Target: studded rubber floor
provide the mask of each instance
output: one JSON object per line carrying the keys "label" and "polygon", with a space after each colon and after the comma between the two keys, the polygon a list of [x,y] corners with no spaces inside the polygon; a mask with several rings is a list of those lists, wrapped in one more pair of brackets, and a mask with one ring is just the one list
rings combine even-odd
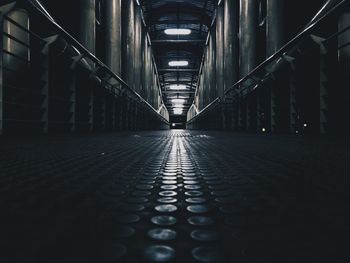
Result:
{"label": "studded rubber floor", "polygon": [[0,138],[0,262],[72,263],[87,262],[99,263],[124,262],[224,262],[309,262],[350,262],[346,259],[349,236],[348,198],[349,176],[349,142],[340,139],[247,135],[218,132],[174,131],[58,136],[30,138]]}

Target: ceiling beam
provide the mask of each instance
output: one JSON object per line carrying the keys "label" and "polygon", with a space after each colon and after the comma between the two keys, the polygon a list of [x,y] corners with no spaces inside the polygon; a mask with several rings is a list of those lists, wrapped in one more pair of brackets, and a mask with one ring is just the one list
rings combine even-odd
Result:
{"label": "ceiling beam", "polygon": [[187,69],[173,68],[175,69],[167,68],[162,68],[164,69],[159,69],[158,72],[197,72],[200,70],[198,69]]}
{"label": "ceiling beam", "polygon": [[179,91],[173,90],[169,90],[167,91],[163,91],[163,94],[173,94],[171,93],[180,94],[184,94],[195,93],[195,91],[193,90],[189,90],[187,91],[183,90]]}
{"label": "ceiling beam", "polygon": [[152,44],[156,44],[169,43],[177,43],[175,44],[184,43],[203,43],[204,45],[205,41],[206,40],[200,39],[185,39],[181,40],[167,39],[158,39],[154,40],[151,40]]}

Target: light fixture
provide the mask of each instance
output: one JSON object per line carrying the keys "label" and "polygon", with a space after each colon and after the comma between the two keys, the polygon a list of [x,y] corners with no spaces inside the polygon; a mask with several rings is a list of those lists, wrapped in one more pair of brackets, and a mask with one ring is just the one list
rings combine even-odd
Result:
{"label": "light fixture", "polygon": [[174,114],[177,115],[181,115],[183,113],[183,109],[181,108],[174,108]]}
{"label": "light fixture", "polygon": [[173,84],[169,86],[169,89],[172,90],[186,90],[187,88],[187,86],[182,84]]}
{"label": "light fixture", "polygon": [[172,106],[175,108],[184,108],[184,105],[182,104],[176,104]]}
{"label": "light fixture", "polygon": [[177,125],[174,123],[172,123],[172,126],[175,127]]}
{"label": "light fixture", "polygon": [[266,128],[262,128],[262,132],[266,132]]}
{"label": "light fixture", "polygon": [[177,103],[182,104],[186,102],[186,100],[185,99],[181,99],[175,98],[177,99],[172,99],[172,103]]}
{"label": "light fixture", "polygon": [[172,67],[187,66],[189,65],[189,62],[187,61],[170,61],[168,65]]}
{"label": "light fixture", "polygon": [[189,35],[191,34],[191,30],[189,29],[177,28],[174,28],[170,29],[165,29],[164,32],[165,34],[170,35]]}

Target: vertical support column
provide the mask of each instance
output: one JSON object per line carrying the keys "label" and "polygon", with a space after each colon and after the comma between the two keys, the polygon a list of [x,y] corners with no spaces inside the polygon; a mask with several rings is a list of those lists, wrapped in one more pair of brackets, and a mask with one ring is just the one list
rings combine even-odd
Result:
{"label": "vertical support column", "polygon": [[[106,46],[105,51],[105,62],[108,67],[117,75],[121,75],[121,66],[122,34],[121,28],[122,26],[121,0],[109,0],[104,2],[105,26],[106,26],[105,39]],[[117,116],[117,107],[116,105],[117,101],[115,97],[117,95],[113,94],[108,100],[110,107],[106,107],[111,111],[111,122],[112,122],[110,126],[112,130],[118,129]]]}
{"label": "vertical support column", "polygon": [[122,46],[122,75],[124,79],[130,87],[134,89],[134,49],[135,27],[134,0],[123,0],[122,3],[122,41],[123,39]]}
{"label": "vertical support column", "polygon": [[41,62],[42,69],[42,73],[40,77],[40,78],[43,83],[40,93],[43,97],[41,107],[43,111],[40,121],[43,123],[43,130],[42,128],[43,133],[48,133],[49,129],[49,50],[50,46],[58,37],[58,35],[53,35],[53,36],[46,38],[45,41],[46,42],[43,47],[41,52],[43,56],[43,58]]}
{"label": "vertical support column", "polygon": [[284,17],[283,13],[284,7],[284,0],[267,0],[267,6],[266,29],[266,51],[267,57],[271,56],[283,46],[285,40],[284,31]]}
{"label": "vertical support column", "polygon": [[141,48],[142,62],[141,74],[142,74],[141,80],[142,84],[142,88],[140,94],[142,97],[142,98],[146,99],[147,89],[147,52],[148,48],[147,33],[145,30],[142,30],[142,44]]}
{"label": "vertical support column", "polygon": [[240,76],[241,78],[247,75],[257,64],[257,54],[258,22],[258,1],[254,0],[240,0],[240,28],[239,32],[240,46],[239,60],[240,72]]}
{"label": "vertical support column", "polygon": [[121,51],[122,47],[121,38],[121,0],[106,0],[105,3],[105,27],[106,25],[105,40],[106,45],[105,52],[105,63],[115,74],[120,75],[121,73]]}
{"label": "vertical support column", "polygon": [[3,118],[4,118],[3,105],[3,100],[4,102],[3,95],[4,84],[3,73],[3,31],[4,27],[3,22],[3,16],[1,12],[0,13],[0,31],[1,29],[0,36],[0,135],[2,135],[4,126],[3,123],[4,123]]}
{"label": "vertical support column", "polygon": [[[92,53],[95,54],[96,42],[96,20],[95,7],[96,5],[95,0],[80,0],[80,8],[81,10],[79,28],[79,40],[82,45]],[[94,109],[93,105],[94,95],[94,84],[90,83],[86,89],[89,89],[88,93],[89,97],[89,106],[88,110],[89,120],[88,119],[89,130],[92,131],[94,127],[93,122],[94,117],[93,116]]]}
{"label": "vertical support column", "polygon": [[[152,104],[152,66],[152,59],[151,48],[150,44],[151,43],[147,43],[147,52],[146,57],[147,55],[146,64],[146,73],[147,81],[146,79],[147,84],[146,95],[145,97],[150,104]],[[148,40],[146,41],[148,42]]]}
{"label": "vertical support column", "polygon": [[[269,57],[272,55],[282,47],[285,39],[284,34],[284,17],[283,13],[284,9],[284,0],[267,0],[267,6],[266,29],[266,56]],[[270,128],[269,126],[270,131],[275,132],[276,130],[276,105],[277,95],[275,91],[276,87],[275,82],[271,82],[270,91],[270,114],[269,118]]]}
{"label": "vertical support column", "polygon": [[238,18],[237,20],[239,5],[239,1],[225,0],[224,3],[224,86],[225,90],[230,88],[238,79],[238,56],[239,52],[238,41]]}
{"label": "vertical support column", "polygon": [[134,73],[133,73],[135,81],[135,88],[136,92],[140,93],[141,89],[141,83],[142,55],[141,49],[142,37],[142,26],[141,11],[141,7],[137,5],[135,9],[135,29],[134,50]]}
{"label": "vertical support column", "polygon": [[208,52],[207,68],[208,88],[207,95],[205,101],[205,105],[202,106],[204,107],[206,106],[217,97],[216,83],[217,79],[216,72],[216,31],[217,30],[213,29],[212,30],[209,41]]}
{"label": "vertical support column", "polygon": [[216,25],[216,78],[216,85],[217,97],[223,99],[224,93],[224,39],[224,8],[222,4],[217,8]]}
{"label": "vertical support column", "polygon": [[[340,74],[340,83],[349,83],[350,79],[349,75],[350,63],[350,31],[348,30],[338,37],[338,47],[339,45],[338,57],[340,68],[341,73]],[[338,115],[343,116],[349,116],[350,112],[350,92],[347,85],[338,85],[342,88],[338,93],[342,94],[342,98],[340,98],[341,104],[337,113]],[[346,12],[340,16],[338,26],[338,30],[342,30],[350,25],[350,12]],[[341,123],[340,131],[345,134],[348,134],[350,131],[350,124],[344,117],[339,119]]]}
{"label": "vertical support column", "polygon": [[81,8],[80,20],[79,29],[80,27],[79,34],[79,39],[80,43],[86,47],[91,53],[95,54],[96,30],[96,24],[95,3],[96,5],[95,0],[80,0],[80,10]]}
{"label": "vertical support column", "polygon": [[[252,70],[256,67],[257,63],[257,56],[258,34],[258,6],[259,2],[255,0],[240,0],[240,14],[239,37],[239,46],[240,50],[239,54],[239,58],[240,78],[244,77]],[[241,113],[240,130],[247,130],[248,126],[249,126],[247,112],[248,114],[248,99],[243,99],[245,100],[241,100]]]}
{"label": "vertical support column", "polygon": [[[239,2],[237,1],[225,0],[224,3],[224,90],[229,89],[238,79],[238,56],[239,52],[238,41],[238,24]],[[236,116],[237,112],[231,112],[227,115],[231,118],[226,120],[229,129],[234,127],[234,116]],[[233,106],[232,108],[228,107],[226,111],[234,110],[238,107]],[[232,103],[236,103],[233,100]]]}
{"label": "vertical support column", "polygon": [[[216,89],[217,95],[223,102],[224,96],[224,8],[222,3],[217,9],[216,28]],[[218,110],[218,116],[213,116],[218,119],[215,128],[219,129],[221,128],[225,129],[225,116],[224,107],[220,107],[223,105],[219,105]]]}

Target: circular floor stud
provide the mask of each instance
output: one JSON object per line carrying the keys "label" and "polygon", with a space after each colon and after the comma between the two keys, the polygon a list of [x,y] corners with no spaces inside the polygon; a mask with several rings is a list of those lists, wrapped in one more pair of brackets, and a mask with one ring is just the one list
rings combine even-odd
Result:
{"label": "circular floor stud", "polygon": [[174,174],[175,173],[177,173],[177,169],[166,169],[163,173],[163,175],[167,176],[170,175],[170,176]]}
{"label": "circular floor stud", "polygon": [[200,262],[209,263],[215,262],[219,262],[221,260],[221,256],[219,250],[215,248],[211,247],[198,247],[192,250],[192,254],[193,258]]}
{"label": "circular floor stud", "polygon": [[158,225],[165,226],[175,225],[177,221],[177,219],[176,218],[172,216],[167,216],[163,215],[161,216],[155,216],[151,218],[151,222],[154,224]]}
{"label": "circular floor stud", "polygon": [[177,183],[177,181],[175,180],[163,180],[162,183],[165,184],[172,185]]}
{"label": "circular floor stud", "polygon": [[176,172],[177,174],[176,170],[175,172],[163,172],[162,174],[163,176],[167,176],[171,177],[176,176]]}
{"label": "circular floor stud", "polygon": [[178,200],[176,198],[170,197],[163,197],[156,200],[160,203],[176,203]]}
{"label": "circular floor stud", "polygon": [[209,210],[207,206],[203,205],[189,205],[191,206],[187,206],[187,210],[192,213],[205,213],[209,211],[207,210]]}
{"label": "circular floor stud", "polygon": [[212,218],[203,216],[193,216],[189,218],[187,220],[189,224],[197,226],[206,226],[211,225],[215,222],[214,221]]}
{"label": "circular floor stud", "polygon": [[173,191],[161,191],[163,192],[159,192],[160,197],[161,196],[168,197],[172,197],[177,195],[177,192]]}
{"label": "circular floor stud", "polygon": [[174,249],[168,246],[160,245],[156,245],[154,246],[150,246],[145,249],[144,253],[144,257],[148,260],[152,262],[167,262],[175,258],[176,253]]}
{"label": "circular floor stud", "polygon": [[199,185],[186,185],[183,187],[187,190],[196,190],[201,189],[201,186]]}
{"label": "circular floor stud", "polygon": [[169,204],[165,204],[163,205],[159,205],[155,207],[155,210],[159,212],[168,213],[175,212],[177,210],[177,206]]}
{"label": "circular floor stud", "polygon": [[175,176],[163,176],[162,179],[165,180],[175,180],[178,178]]}
{"label": "circular floor stud", "polygon": [[148,236],[153,239],[162,241],[166,241],[175,239],[177,235],[176,231],[170,229],[160,228],[156,228],[148,231]]}
{"label": "circular floor stud", "polygon": [[176,185],[162,185],[160,188],[164,190],[174,190],[178,188]]}
{"label": "circular floor stud", "polygon": [[191,232],[191,238],[198,241],[208,242],[211,241],[215,241],[219,239],[219,235],[216,231],[210,230],[209,230],[198,229]]}
{"label": "circular floor stud", "polygon": [[187,196],[195,197],[202,196],[203,194],[203,192],[195,190],[191,190],[193,191],[186,191],[185,194]]}
{"label": "circular floor stud", "polygon": [[201,197],[190,197],[192,198],[187,198],[185,201],[189,203],[198,204],[205,203],[206,201],[206,199]]}

